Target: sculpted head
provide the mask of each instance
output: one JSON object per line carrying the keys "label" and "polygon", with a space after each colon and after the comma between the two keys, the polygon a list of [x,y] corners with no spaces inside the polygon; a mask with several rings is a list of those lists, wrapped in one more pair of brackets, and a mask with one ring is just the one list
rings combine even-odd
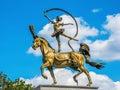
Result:
{"label": "sculpted head", "polygon": [[41,43],[41,41],[40,37],[36,37],[33,42],[32,48],[35,50],[36,50],[36,48],[40,47]]}
{"label": "sculpted head", "polygon": [[56,17],[56,21],[59,21],[57,22],[62,21],[62,17],[58,16]]}

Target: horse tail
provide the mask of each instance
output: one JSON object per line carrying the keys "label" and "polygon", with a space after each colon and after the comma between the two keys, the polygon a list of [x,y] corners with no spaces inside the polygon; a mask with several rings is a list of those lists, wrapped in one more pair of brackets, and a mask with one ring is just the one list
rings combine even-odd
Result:
{"label": "horse tail", "polygon": [[87,64],[91,65],[89,66],[96,67],[98,69],[102,69],[104,67],[104,63],[95,62],[91,62],[90,59],[90,54],[87,54],[83,53],[85,59]]}
{"label": "horse tail", "polygon": [[100,69],[104,68],[104,63],[92,62],[86,60],[86,63],[93,67],[97,67],[95,68]]}
{"label": "horse tail", "polygon": [[89,50],[90,50],[88,45],[84,43],[81,43],[80,46],[79,52],[82,53],[86,61],[86,63],[93,67],[96,67],[98,69],[102,69],[104,67],[104,63],[92,62],[90,60],[90,55]]}

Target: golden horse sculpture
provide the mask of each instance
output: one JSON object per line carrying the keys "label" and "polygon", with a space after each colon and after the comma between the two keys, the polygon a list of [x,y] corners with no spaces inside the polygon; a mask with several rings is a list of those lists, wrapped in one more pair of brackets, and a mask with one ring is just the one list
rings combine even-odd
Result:
{"label": "golden horse sculpture", "polygon": [[[89,82],[88,82],[87,86],[91,86],[92,82],[91,78],[89,74],[89,73],[84,66],[84,55],[82,53],[78,52],[68,52],[62,53],[58,52],[53,49],[45,38],[36,36],[34,32],[33,26],[31,26],[29,27],[31,32],[34,39],[32,48],[35,50],[39,47],[42,53],[43,57],[43,64],[40,69],[41,69],[41,73],[44,78],[47,79],[47,77],[44,73],[44,68],[48,68],[49,71],[52,77],[53,81],[53,85],[57,83],[54,75],[52,67],[61,68],[69,67],[77,71],[79,72],[73,77],[73,79],[77,84],[78,86],[78,82],[76,78],[78,76],[83,72],[86,74]],[[95,63],[96,62],[92,63],[87,63],[99,69],[103,67],[100,63]]]}

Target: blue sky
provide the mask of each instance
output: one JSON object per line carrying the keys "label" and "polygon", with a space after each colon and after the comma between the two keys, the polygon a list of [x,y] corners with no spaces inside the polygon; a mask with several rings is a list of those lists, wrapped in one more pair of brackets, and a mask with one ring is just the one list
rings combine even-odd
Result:
{"label": "blue sky", "polygon": [[[100,30],[104,30],[103,26],[107,21],[107,16],[110,15],[115,15],[120,13],[120,9],[119,5],[120,1],[118,0],[68,0],[47,0],[49,1],[41,0],[2,0],[0,3],[0,54],[0,62],[1,60],[0,67],[0,71],[1,71],[7,74],[8,76],[9,77],[13,79],[21,77],[26,78],[32,78],[41,74],[40,73],[39,67],[41,66],[41,56],[36,56],[33,54],[28,54],[27,52],[29,48],[32,44],[33,39],[29,31],[28,27],[30,24],[34,24],[36,33],[37,33],[44,28],[43,27],[50,22],[43,16],[42,12],[47,9],[53,8],[55,7],[64,9],[71,13],[74,17],[82,17],[82,18],[90,27],[94,27],[98,29],[100,32]],[[86,67],[91,71],[93,71],[99,74],[103,74],[106,75],[114,81],[120,81],[120,74],[119,70],[120,66],[120,58],[110,60],[105,60],[100,58],[95,60],[100,61],[107,63],[104,69],[99,71],[93,68],[88,65]],[[104,40],[108,39],[112,32],[111,32],[104,35],[100,35],[93,37],[87,37],[92,40],[90,41],[100,40]],[[57,12],[52,12],[52,13],[51,17],[54,19]],[[119,55],[120,53],[119,47],[113,47],[117,50],[117,54]],[[108,55],[111,56],[113,55]]]}

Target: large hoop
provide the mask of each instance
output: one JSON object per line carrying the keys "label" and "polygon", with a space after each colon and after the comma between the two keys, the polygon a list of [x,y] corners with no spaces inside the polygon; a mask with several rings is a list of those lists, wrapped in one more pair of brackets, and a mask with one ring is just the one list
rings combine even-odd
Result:
{"label": "large hoop", "polygon": [[68,44],[69,46],[72,50],[74,53],[74,50],[70,44],[70,41],[74,39],[75,39],[75,38],[78,34],[78,25],[76,20],[73,16],[73,15],[66,11],[66,10],[58,8],[50,8],[52,9],[45,10],[44,13],[45,14],[51,11],[58,10],[63,12],[69,15],[70,16],[71,16],[75,23],[76,27],[76,32],[74,36],[70,39],[68,40]]}

